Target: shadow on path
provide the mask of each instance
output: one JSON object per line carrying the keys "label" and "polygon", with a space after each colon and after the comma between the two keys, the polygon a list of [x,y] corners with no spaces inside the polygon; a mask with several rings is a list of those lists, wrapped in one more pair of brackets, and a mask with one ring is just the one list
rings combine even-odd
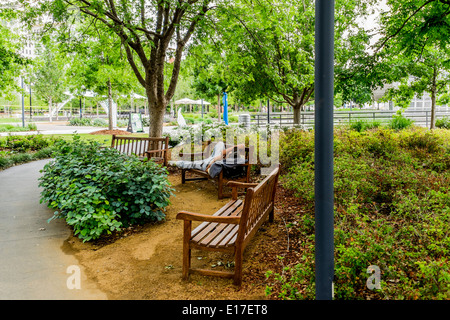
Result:
{"label": "shadow on path", "polygon": [[[74,255],[66,254],[63,249],[64,241],[72,234],[64,221],[59,219],[48,222],[47,221],[54,213],[45,204],[39,204],[40,190],[38,184],[39,172],[49,160],[41,160],[13,167],[0,172],[0,299],[43,300],[76,300],[107,299],[107,295],[97,289],[96,284],[88,280]],[[75,288],[69,289],[67,284],[75,284],[78,269],[80,289]]]}

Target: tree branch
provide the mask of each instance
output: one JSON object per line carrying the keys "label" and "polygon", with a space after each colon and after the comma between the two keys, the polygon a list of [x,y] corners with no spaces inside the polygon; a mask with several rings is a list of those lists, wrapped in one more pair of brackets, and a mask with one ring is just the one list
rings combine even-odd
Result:
{"label": "tree branch", "polygon": [[181,34],[177,33],[177,46],[175,54],[174,65],[171,80],[168,88],[165,95],[166,100],[169,101],[172,97],[175,91],[176,86],[181,64],[181,59],[183,50],[186,44],[190,38],[199,20],[204,17],[207,11],[209,10],[208,6],[209,0],[205,0],[203,4],[201,11],[194,17],[186,33],[182,39],[179,39],[180,35]]}
{"label": "tree branch", "polygon": [[437,0],[428,0],[413,12],[403,23],[397,31],[393,34],[385,38],[379,46],[375,49],[374,54],[375,54],[385,46],[388,41],[400,33],[402,29],[406,26],[407,22],[412,18],[427,5],[432,2],[436,1]]}

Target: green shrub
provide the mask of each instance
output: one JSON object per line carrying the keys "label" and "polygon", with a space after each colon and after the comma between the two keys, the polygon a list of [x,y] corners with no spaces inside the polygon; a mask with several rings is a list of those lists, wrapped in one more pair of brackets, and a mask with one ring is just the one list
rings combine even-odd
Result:
{"label": "green shrub", "polygon": [[396,116],[395,114],[388,124],[388,127],[395,130],[400,130],[408,128],[412,126],[414,122],[413,120],[406,118],[402,115],[401,114],[397,114]]}
{"label": "green shrub", "polygon": [[54,154],[56,148],[52,146],[48,147],[46,147],[35,152],[33,156],[33,158],[37,160],[50,158],[53,156],[53,152]]}
{"label": "green shrub", "polygon": [[236,123],[240,120],[239,119],[237,115],[233,115],[228,117],[229,123]]}
{"label": "green shrub", "polygon": [[0,169],[5,169],[11,166],[12,164],[10,159],[9,158],[9,157],[0,156]]}
{"label": "green shrub", "polygon": [[[107,127],[108,125],[108,120],[103,119],[99,118],[94,119],[90,118],[74,118],[70,119],[69,124],[71,126],[86,126],[103,127]],[[120,127],[126,127],[128,124],[128,120],[117,120],[117,126]]]}
{"label": "green shrub", "polygon": [[207,117],[214,119],[217,119],[218,117],[218,113],[217,109],[213,108],[210,108],[210,112],[208,114],[207,112]]}
{"label": "green shrub", "polygon": [[0,132],[16,132],[29,131],[33,131],[37,130],[37,128],[36,124],[32,123],[28,123],[25,127],[23,127],[20,125],[2,124],[0,124]]}
{"label": "green shrub", "polygon": [[89,118],[71,118],[69,121],[69,125],[72,126],[91,126],[92,124],[92,120]]}
{"label": "green shrub", "polygon": [[[443,144],[445,138],[437,131],[414,128],[398,131],[380,128],[376,130],[358,132],[351,130],[339,129],[335,131],[334,139],[335,251],[335,299],[445,299],[450,299],[450,274],[448,258],[450,254],[450,178],[450,154]],[[314,217],[314,133],[292,130],[280,138],[280,161],[285,173],[279,178],[284,187],[294,192],[302,209],[295,223],[295,231],[302,238],[291,238],[292,243],[299,242],[304,243],[296,261],[285,261],[283,265],[290,265],[280,273],[268,272],[274,284],[268,287],[268,293],[284,299],[314,299],[314,293],[314,254]],[[377,265],[382,273],[381,290],[371,291],[365,286],[369,275],[366,269],[371,265]]]}
{"label": "green shrub", "polygon": [[5,169],[15,165],[41,159],[51,158],[55,149],[54,144],[58,139],[51,137],[49,138],[42,135],[28,135],[26,136],[8,136],[4,139],[0,139],[0,169]]}
{"label": "green shrub", "polygon": [[46,202],[50,208],[56,209],[54,217],[64,218],[69,225],[73,227],[74,234],[85,241],[93,240],[127,226],[152,221],[160,221],[164,219],[165,215],[163,211],[168,204],[171,191],[167,177],[167,171],[152,161],[140,161],[137,157],[120,154],[117,150],[109,148],[100,148],[100,144],[93,141],[85,142],[81,141],[79,136],[75,135],[72,141],[61,141],[56,144],[57,149],[55,160],[45,165],[39,185],[43,188],[41,195],[41,202]]}
{"label": "green shrub", "polygon": [[47,138],[40,134],[35,135],[13,136],[7,136],[5,141],[2,143],[1,147],[17,152],[35,151],[53,145],[57,139],[51,138]]}
{"label": "green shrub", "polygon": [[446,117],[442,117],[444,118],[437,119],[435,123],[435,126],[438,128],[446,129],[450,129],[450,118]]}
{"label": "green shrub", "polygon": [[381,122],[377,121],[367,122],[369,121],[362,120],[358,120],[354,122],[351,122],[350,124],[350,128],[355,131],[360,132],[371,129],[377,128],[381,126]]}
{"label": "green shrub", "polygon": [[106,120],[102,119],[93,119],[92,122],[92,126],[101,127],[106,127],[108,126],[108,122]]}

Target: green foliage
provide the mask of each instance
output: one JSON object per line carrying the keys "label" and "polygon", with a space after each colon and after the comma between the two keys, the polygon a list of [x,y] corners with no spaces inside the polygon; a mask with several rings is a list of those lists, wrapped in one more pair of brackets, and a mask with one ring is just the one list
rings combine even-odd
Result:
{"label": "green foliage", "polygon": [[403,129],[410,127],[414,122],[413,120],[406,118],[403,115],[399,114],[398,115],[394,115],[392,119],[389,123],[388,126],[392,129],[400,130]]}
{"label": "green foliage", "polygon": [[378,128],[381,124],[382,123],[378,121],[374,121],[370,122],[362,120],[358,120],[358,121],[353,122],[350,124],[350,128],[354,130],[359,132],[375,128]]}
{"label": "green foliage", "polygon": [[36,71],[33,73],[32,78],[33,83],[37,96],[51,106],[54,103],[59,101],[64,97],[63,93],[65,89],[64,84],[64,73],[63,66],[66,60],[66,59],[49,44],[47,44],[40,53],[35,64]]}
{"label": "green foliage", "polygon": [[[102,119],[98,118],[97,119],[87,118],[71,118],[69,121],[69,125],[72,126],[87,126],[102,127],[106,127],[109,125],[108,124],[107,120]],[[126,127],[128,123],[126,120],[118,120],[117,122],[117,126],[120,127]]]}
{"label": "green foliage", "polygon": [[437,128],[439,128],[450,129],[450,118],[446,117],[442,117],[444,118],[437,119],[435,124]]}
{"label": "green foliage", "polygon": [[[447,235],[450,231],[450,150],[447,131],[436,129],[432,131],[421,128],[414,128],[398,131],[386,128],[358,132],[353,130],[338,128],[335,133],[334,146],[335,236],[335,299],[364,299],[369,296],[373,299],[450,299],[450,278],[448,258],[450,251],[450,241]],[[300,261],[291,264],[280,274],[268,273],[275,283],[267,291],[284,299],[314,299],[314,166],[313,133],[293,130],[286,132],[280,141],[280,159],[284,174],[281,179],[283,186],[293,191],[303,209],[294,225],[301,236],[300,241],[304,243]],[[381,271],[381,290],[371,291],[365,286],[368,278],[367,268],[371,265],[378,265]]]}
{"label": "green foliage", "polygon": [[57,140],[53,137],[49,138],[39,135],[29,135],[27,136],[8,136],[5,138],[0,140],[0,170],[8,168],[12,166],[35,160],[50,158],[55,150],[54,145]]}
{"label": "green foliage", "polygon": [[130,225],[153,221],[160,221],[165,218],[164,209],[169,203],[169,199],[172,190],[167,179],[167,171],[152,161],[140,161],[137,157],[120,154],[117,150],[109,148],[101,148],[98,142],[91,141],[87,142],[81,141],[79,136],[74,135],[73,141],[61,141],[57,143],[57,152],[54,160],[45,166],[39,184],[43,189],[41,196],[41,202],[46,202],[49,207],[57,210],[53,218],[64,218],[69,225],[73,227],[74,234],[84,241],[97,239],[103,235],[112,233]]}
{"label": "green foliage", "polygon": [[17,135],[13,136],[8,136],[4,139],[0,140],[0,149],[7,149],[11,151],[17,152],[36,151],[52,145],[56,142],[56,139],[52,137],[48,138],[40,134],[35,135],[27,135],[21,136]]}
{"label": "green foliage", "polygon": [[29,123],[24,127],[15,125],[7,124],[0,124],[0,132],[16,132],[31,131],[35,131],[36,129],[36,125],[33,123]]}
{"label": "green foliage", "polygon": [[[19,52],[20,45],[19,36],[7,28],[5,23],[0,24],[0,97],[6,93],[10,98],[14,96],[14,92],[20,89],[17,83],[17,77],[30,62],[30,60],[21,56],[18,52]],[[7,11],[7,6],[3,6],[0,9],[0,20],[3,21],[10,19],[9,15],[3,10]]]}

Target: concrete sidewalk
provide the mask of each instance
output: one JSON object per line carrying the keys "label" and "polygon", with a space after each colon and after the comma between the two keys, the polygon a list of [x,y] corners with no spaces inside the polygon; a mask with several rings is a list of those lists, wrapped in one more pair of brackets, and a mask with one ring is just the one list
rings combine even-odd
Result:
{"label": "concrete sidewalk", "polygon": [[[89,133],[101,130],[108,129],[101,127],[77,126],[71,126],[67,125],[67,122],[55,121],[53,122],[36,122],[37,131],[33,131],[9,132],[0,132],[0,136],[15,135],[22,135],[45,134],[43,135],[52,134],[72,134],[76,132],[81,134],[82,133]],[[120,129],[126,131],[126,128],[122,128]],[[22,124],[14,124],[18,126]],[[148,133],[148,127],[147,130]]]}
{"label": "concrete sidewalk", "polygon": [[[106,295],[98,289],[95,283],[88,280],[85,275],[83,268],[79,265],[77,259],[72,255],[64,253],[62,246],[71,233],[64,221],[59,219],[47,222],[49,218],[53,216],[53,210],[48,209],[46,205],[39,203],[40,191],[38,184],[39,172],[49,160],[41,160],[13,167],[0,172],[0,299],[19,300],[76,300],[107,299]],[[71,266],[80,271],[81,288],[68,288],[67,282],[76,274],[69,272]]]}
{"label": "concrete sidewalk", "polygon": [[[36,131],[9,132],[0,132],[0,136],[17,135],[26,135],[41,134],[45,135],[54,134],[72,134],[76,132],[80,134],[85,133],[89,133],[102,130],[106,130],[108,128],[100,127],[78,126],[68,126],[66,122],[48,122],[36,123],[37,129]],[[168,133],[173,130],[177,126],[163,126],[163,133]],[[149,133],[149,128],[144,126],[144,133]],[[126,128],[118,128],[121,130],[126,131]],[[22,125],[17,123],[14,125]]]}

